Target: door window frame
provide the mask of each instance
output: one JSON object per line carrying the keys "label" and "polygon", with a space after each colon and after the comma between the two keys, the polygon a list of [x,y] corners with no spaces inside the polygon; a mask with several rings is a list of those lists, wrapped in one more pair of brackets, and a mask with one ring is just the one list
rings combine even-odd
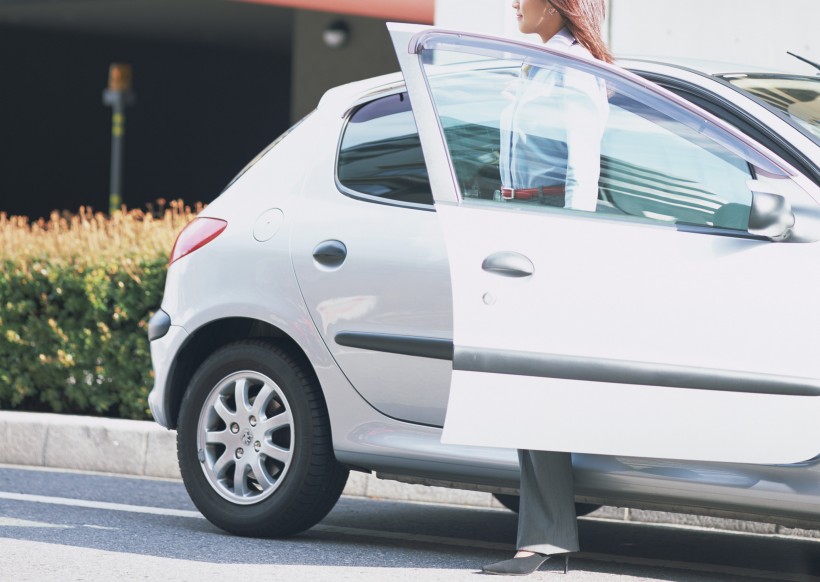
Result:
{"label": "door window frame", "polygon": [[[458,180],[425,69],[427,61],[425,50],[450,50],[478,56],[523,59],[533,62],[537,65],[538,61],[573,67],[607,80],[616,81],[621,88],[630,89],[630,97],[648,105],[662,105],[661,112],[671,107],[692,119],[697,119],[709,138],[747,161],[753,173],[778,178],[790,179],[797,175],[797,171],[788,163],[773,152],[765,150],[742,132],[683,98],[625,69],[552,49],[523,42],[467,33],[454,33],[433,29],[427,29],[413,34],[407,48],[408,58],[417,58],[427,102],[420,106],[417,98],[413,107],[418,126],[432,123],[436,133],[419,131],[434,197],[435,204],[472,204],[471,198],[463,196],[458,185]],[[715,235],[768,240],[764,237],[733,229],[671,222],[668,226],[682,231]],[[589,218],[621,221],[626,219],[631,222],[636,218],[588,212]],[[434,162],[438,152],[445,153],[447,178],[435,168],[442,165]],[[411,83],[407,83],[408,92],[413,100]],[[644,219],[653,224],[660,224],[652,219]]]}

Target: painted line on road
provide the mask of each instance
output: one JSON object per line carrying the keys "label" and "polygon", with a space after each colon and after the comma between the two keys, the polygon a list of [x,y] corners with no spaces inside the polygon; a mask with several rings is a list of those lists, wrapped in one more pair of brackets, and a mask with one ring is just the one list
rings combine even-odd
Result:
{"label": "painted line on road", "polygon": [[111,478],[129,479],[175,483],[182,483],[181,477],[162,477],[147,475],[140,475],[107,471],[99,471],[57,467],[0,463],[0,469],[18,470],[38,472],[100,476]]}
{"label": "painted line on road", "polygon": [[34,495],[6,492],[0,492],[0,499],[18,501],[59,505],[85,508],[158,515],[205,519],[199,511],[181,510],[177,509],[142,506],[67,498]]}
{"label": "painted line on road", "polygon": [[[574,559],[648,567],[667,568],[693,572],[729,575],[768,580],[781,580],[785,582],[798,582],[807,580],[805,575],[746,569],[737,567],[646,558],[580,552],[572,555]],[[318,524],[308,531],[352,536],[415,542],[440,546],[450,546],[510,552],[514,549],[514,544],[507,544],[420,534],[413,534]],[[144,506],[6,492],[0,492],[0,499],[94,509],[166,516],[205,519],[203,515],[196,511]]]}
{"label": "painted line on road", "polygon": [[60,524],[55,524],[15,518],[12,518],[0,516],[0,527],[38,528],[55,529],[71,529],[75,526]]}

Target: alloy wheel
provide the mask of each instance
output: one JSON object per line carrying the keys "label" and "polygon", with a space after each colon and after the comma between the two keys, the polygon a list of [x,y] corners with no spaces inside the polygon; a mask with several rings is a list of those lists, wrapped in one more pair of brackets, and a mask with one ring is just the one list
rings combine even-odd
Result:
{"label": "alloy wheel", "polygon": [[294,425],[290,405],[280,387],[269,376],[253,371],[239,371],[226,377],[213,388],[200,412],[197,430],[197,448],[199,461],[209,483],[219,495],[233,503],[247,505],[258,503],[273,494],[284,480],[294,458]]}

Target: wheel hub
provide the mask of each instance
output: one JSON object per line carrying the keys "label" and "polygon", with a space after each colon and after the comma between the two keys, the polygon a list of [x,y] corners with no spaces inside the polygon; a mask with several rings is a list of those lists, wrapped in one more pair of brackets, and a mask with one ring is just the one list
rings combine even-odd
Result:
{"label": "wheel hub", "polygon": [[244,371],[229,375],[215,386],[204,403],[198,422],[197,445],[202,469],[209,483],[219,495],[234,503],[245,505],[257,503],[268,497],[279,487],[293,460],[294,429],[290,406],[280,387],[268,377],[258,372]]}

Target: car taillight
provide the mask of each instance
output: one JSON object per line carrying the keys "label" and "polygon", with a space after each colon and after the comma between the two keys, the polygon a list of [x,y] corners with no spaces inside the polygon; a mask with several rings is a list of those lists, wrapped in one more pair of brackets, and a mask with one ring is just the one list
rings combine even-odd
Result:
{"label": "car taillight", "polygon": [[213,240],[222,233],[227,226],[227,222],[219,219],[200,217],[193,220],[180,232],[174,245],[169,262],[169,266],[179,259],[195,251]]}

